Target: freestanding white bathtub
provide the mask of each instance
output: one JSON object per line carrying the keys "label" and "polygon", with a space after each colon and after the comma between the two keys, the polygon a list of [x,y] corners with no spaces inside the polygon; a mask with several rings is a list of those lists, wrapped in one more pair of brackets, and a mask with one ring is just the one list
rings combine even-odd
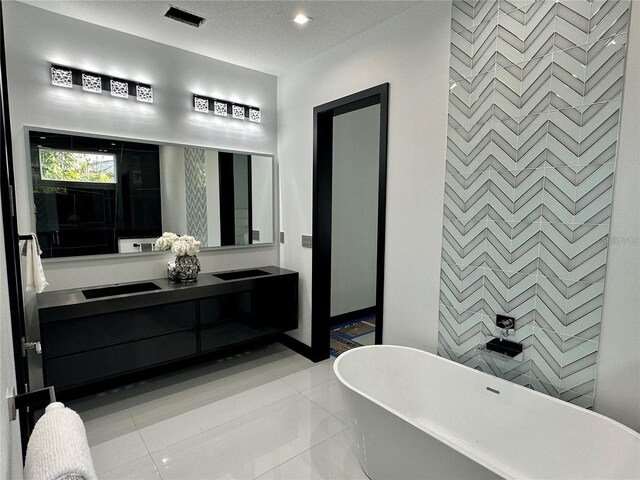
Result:
{"label": "freestanding white bathtub", "polygon": [[483,479],[487,478],[576,479],[640,479],[640,434],[604,416],[420,350],[405,347],[376,345],[353,349],[339,356],[334,365],[351,421],[360,462],[366,474],[373,480],[402,479]]}

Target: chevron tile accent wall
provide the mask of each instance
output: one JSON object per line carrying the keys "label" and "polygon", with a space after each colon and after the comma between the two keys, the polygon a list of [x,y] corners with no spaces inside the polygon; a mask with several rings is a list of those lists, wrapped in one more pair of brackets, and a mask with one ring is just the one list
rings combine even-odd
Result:
{"label": "chevron tile accent wall", "polygon": [[[607,254],[630,4],[629,0],[453,0],[450,75],[438,353],[450,359],[588,408],[593,402]],[[498,313],[516,316],[515,341],[524,343],[524,351],[520,358],[508,361],[478,349],[496,334],[494,316]]]}
{"label": "chevron tile accent wall", "polygon": [[205,153],[204,149],[196,148],[184,148],[185,164],[186,209],[187,221],[187,234],[192,236],[201,242],[203,246],[207,246],[208,238],[207,211],[206,180],[205,167]]}

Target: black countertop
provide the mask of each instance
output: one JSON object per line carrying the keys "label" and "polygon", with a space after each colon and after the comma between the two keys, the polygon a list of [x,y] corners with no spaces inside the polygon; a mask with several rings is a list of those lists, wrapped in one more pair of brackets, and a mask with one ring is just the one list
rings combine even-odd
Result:
{"label": "black countertop", "polygon": [[[199,273],[197,282],[187,284],[171,281],[167,277],[155,279],[91,287],[45,292],[37,295],[40,323],[44,323],[99,314],[108,313],[149,306],[188,301],[210,296],[246,290],[258,282],[262,282],[279,277],[283,280],[288,277],[295,276],[297,282],[298,273],[274,266],[263,266],[222,272]],[[132,293],[90,299],[84,298],[83,290],[121,285],[136,284],[151,281],[161,289],[151,291]],[[214,276],[221,273],[236,272],[257,269],[271,274],[232,280],[223,280]]]}

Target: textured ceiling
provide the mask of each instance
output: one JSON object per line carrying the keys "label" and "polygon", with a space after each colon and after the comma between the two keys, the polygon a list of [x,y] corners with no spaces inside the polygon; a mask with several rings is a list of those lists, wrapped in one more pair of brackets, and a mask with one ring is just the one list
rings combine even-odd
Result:
{"label": "textured ceiling", "polygon": [[[28,4],[57,13],[246,67],[276,75],[324,52],[370,28],[402,12],[418,2],[396,1],[221,1],[148,0],[144,1],[66,0],[23,0]],[[170,4],[207,18],[200,29],[163,17]],[[313,18],[307,25],[299,26],[290,20],[301,11]]]}

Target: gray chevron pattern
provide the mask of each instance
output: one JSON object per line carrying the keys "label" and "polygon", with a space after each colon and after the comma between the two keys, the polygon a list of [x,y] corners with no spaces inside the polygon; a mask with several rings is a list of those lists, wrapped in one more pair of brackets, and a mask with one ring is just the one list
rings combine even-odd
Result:
{"label": "gray chevron pattern", "polygon": [[[603,299],[607,250],[627,38],[630,0],[453,0],[450,75],[438,353],[444,357],[588,408],[592,406]],[[495,334],[494,318],[497,313],[516,316],[515,340],[524,343],[524,354],[510,362],[478,349]]]}
{"label": "gray chevron pattern", "polygon": [[206,247],[208,238],[207,211],[206,182],[205,169],[205,153],[204,149],[196,148],[184,148],[185,164],[185,177],[187,221],[187,234],[192,236],[201,242]]}

